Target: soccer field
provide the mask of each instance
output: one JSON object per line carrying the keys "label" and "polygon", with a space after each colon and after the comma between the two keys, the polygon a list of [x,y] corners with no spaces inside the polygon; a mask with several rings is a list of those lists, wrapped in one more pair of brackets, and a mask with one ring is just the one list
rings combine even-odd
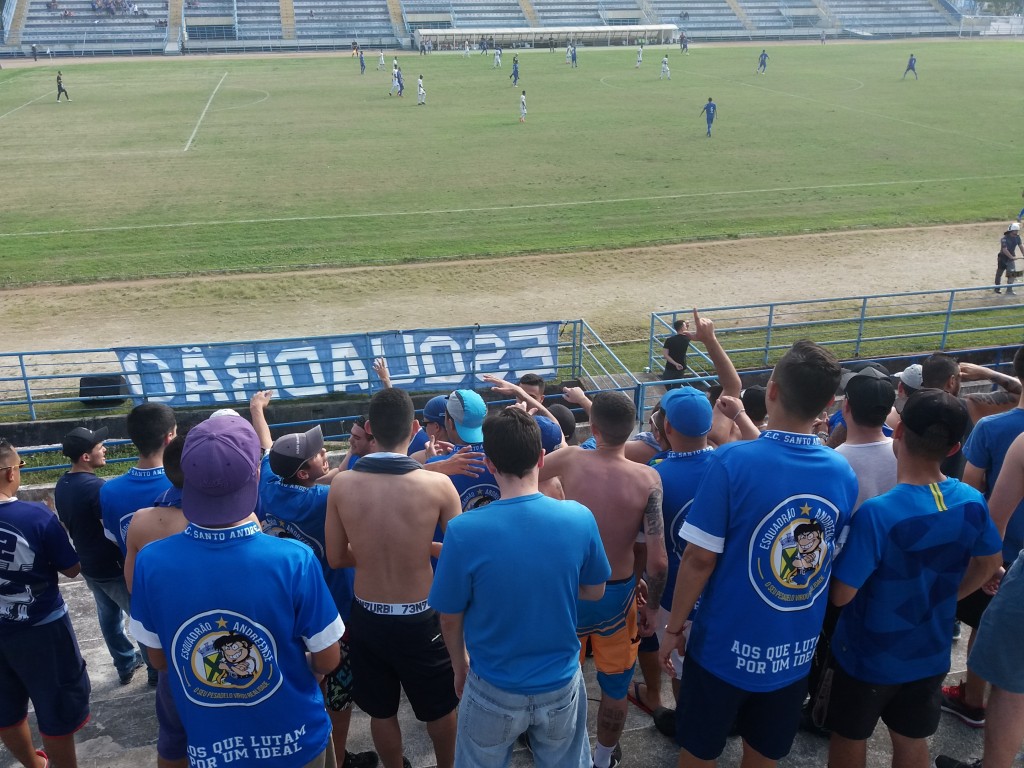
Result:
{"label": "soccer field", "polygon": [[[901,42],[897,44],[771,45],[767,76],[754,74],[761,45],[737,46],[647,49],[643,66],[635,69],[635,48],[579,50],[579,69],[564,65],[564,52],[522,51],[520,87],[511,87],[511,50],[505,52],[503,70],[493,70],[491,56],[401,55],[406,97],[389,97],[390,71],[376,72],[376,53],[368,50],[366,75],[349,56],[183,59],[109,62],[63,61],[0,71],[0,157],[5,183],[0,235],[1,285],[327,265],[339,265],[582,249],[847,228],[1005,219],[1019,200],[1021,100],[1016,96],[1024,49],[1016,42]],[[701,108],[710,95],[720,107],[712,139],[706,138]],[[55,104],[55,74],[59,66],[73,102]],[[916,53],[921,80],[900,80],[909,52]],[[427,106],[416,107],[416,76],[425,77]],[[519,92],[528,94],[528,122],[518,123]],[[667,51],[673,80],[659,81],[660,59]]]}

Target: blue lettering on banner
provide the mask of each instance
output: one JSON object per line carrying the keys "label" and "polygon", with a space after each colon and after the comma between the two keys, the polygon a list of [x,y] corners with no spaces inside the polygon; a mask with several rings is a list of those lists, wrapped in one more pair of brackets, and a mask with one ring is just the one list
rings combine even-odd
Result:
{"label": "blue lettering on banner", "polygon": [[133,398],[138,402],[146,399],[174,406],[220,406],[248,401],[258,389],[274,389],[278,398],[285,399],[341,393],[369,393],[380,388],[371,367],[373,358],[386,357],[394,386],[418,390],[474,389],[480,383],[479,374],[490,373],[512,381],[529,372],[550,376],[557,370],[559,322],[546,322],[531,325],[468,327],[219,344],[120,348],[115,350]]}

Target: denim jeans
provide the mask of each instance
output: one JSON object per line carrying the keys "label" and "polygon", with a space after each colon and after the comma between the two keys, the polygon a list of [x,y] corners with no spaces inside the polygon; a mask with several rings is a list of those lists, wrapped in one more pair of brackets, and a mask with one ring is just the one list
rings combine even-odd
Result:
{"label": "denim jeans", "polygon": [[124,631],[124,619],[129,610],[130,596],[123,577],[111,579],[97,579],[82,575],[92,592],[96,604],[99,627],[118,674],[124,674],[134,667],[137,655],[136,650]]}
{"label": "denim jeans", "polygon": [[566,686],[555,691],[531,696],[508,692],[487,683],[470,670],[459,707],[455,768],[501,768],[509,765],[515,740],[522,732],[528,734],[535,765],[539,768],[590,768],[591,762],[587,729],[587,696],[581,669]]}

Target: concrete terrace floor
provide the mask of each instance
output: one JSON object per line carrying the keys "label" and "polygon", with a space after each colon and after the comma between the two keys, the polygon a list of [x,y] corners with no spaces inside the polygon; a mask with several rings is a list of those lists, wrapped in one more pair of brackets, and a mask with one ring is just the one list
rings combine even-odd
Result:
{"label": "concrete terrace floor", "polygon": [[[156,765],[157,726],[154,709],[154,689],[148,687],[143,669],[127,687],[120,685],[99,631],[92,597],[83,579],[62,580],[62,592],[69,605],[82,652],[87,661],[93,689],[91,720],[77,737],[80,768],[137,768]],[[674,744],[655,730],[650,717],[631,704],[622,740],[623,768],[658,768],[676,765],[677,750]],[[969,728],[948,714],[944,714],[938,731],[931,741],[932,756],[943,753],[966,759],[982,755],[982,731]],[[432,749],[424,727],[415,720],[406,704],[401,715],[405,740],[405,752],[414,768],[435,767]],[[827,741],[801,732],[790,755],[779,764],[788,768],[821,768],[827,764]],[[868,766],[874,768],[890,765],[891,753],[889,738],[884,728],[878,728],[870,743]],[[348,747],[356,752],[372,748],[368,717],[356,709],[353,718]],[[586,668],[590,703],[590,734],[595,733],[596,703],[599,696],[592,663],[588,661]],[[964,640],[954,646],[950,679],[956,680],[965,668],[966,629]],[[719,763],[723,767],[740,765],[741,747],[739,738],[732,738]],[[511,764],[516,768],[533,765],[527,752],[518,749]],[[0,746],[0,768],[16,768],[17,764],[7,750]],[[34,733],[39,744],[34,717],[30,715]]]}

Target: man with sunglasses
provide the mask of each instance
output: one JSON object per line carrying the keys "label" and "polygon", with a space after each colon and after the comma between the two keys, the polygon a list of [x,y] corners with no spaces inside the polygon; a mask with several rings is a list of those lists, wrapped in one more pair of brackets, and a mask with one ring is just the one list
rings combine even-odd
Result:
{"label": "man with sunglasses", "polygon": [[[74,733],[88,721],[90,683],[65,604],[58,589],[58,573],[72,578],[80,574],[80,561],[57,517],[42,503],[20,501],[17,496],[24,464],[13,445],[0,437],[0,740],[15,759],[27,768],[48,767],[52,758],[54,765],[77,766]],[[45,751],[35,749],[27,720],[29,700],[33,703]]]}
{"label": "man with sunglasses", "polygon": [[[265,412],[273,393],[268,390],[255,393],[250,402],[250,414],[264,453],[260,468],[259,495],[261,508],[265,513],[263,524],[264,532],[284,538],[295,539],[307,545],[315,554],[323,569],[324,577],[339,613],[347,627],[353,598],[353,568],[331,569],[327,561],[325,547],[325,520],[330,482],[340,470],[329,468],[320,424],[305,432],[287,434],[273,441]],[[352,676],[346,635],[341,638],[342,660],[338,668],[325,677],[325,699],[333,730],[333,741],[339,768],[371,768],[378,764],[378,756],[372,751],[355,754],[346,751],[352,704]]]}

